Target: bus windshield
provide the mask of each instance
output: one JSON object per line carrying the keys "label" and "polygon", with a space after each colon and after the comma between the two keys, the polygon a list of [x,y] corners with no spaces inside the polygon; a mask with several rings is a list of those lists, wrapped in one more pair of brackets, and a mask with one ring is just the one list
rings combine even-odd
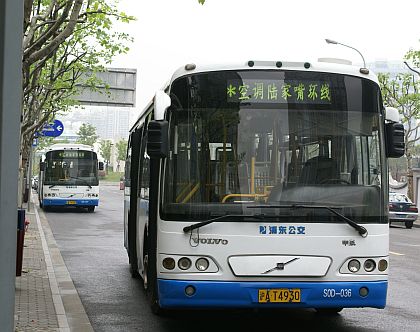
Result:
{"label": "bus windshield", "polygon": [[[211,218],[228,214],[249,216],[258,213],[268,216],[282,218],[288,222],[325,222],[338,220],[334,215],[325,210],[313,208],[293,209],[296,204],[332,207],[340,213],[357,222],[385,222],[384,191],[383,185],[386,181],[381,141],[382,129],[379,121],[381,114],[379,88],[374,82],[357,77],[327,73],[282,71],[226,71],[196,74],[178,79],[171,86],[172,105],[168,112],[169,128],[169,154],[165,161],[161,215],[166,220],[190,220]],[[261,205],[274,207],[261,209],[248,208]],[[280,205],[290,206],[290,209],[275,209]]]}
{"label": "bus windshield", "polygon": [[44,185],[70,185],[93,186],[97,186],[99,183],[97,169],[97,156],[95,152],[89,151],[59,150],[61,151],[53,151],[47,152],[45,162],[45,178]]}

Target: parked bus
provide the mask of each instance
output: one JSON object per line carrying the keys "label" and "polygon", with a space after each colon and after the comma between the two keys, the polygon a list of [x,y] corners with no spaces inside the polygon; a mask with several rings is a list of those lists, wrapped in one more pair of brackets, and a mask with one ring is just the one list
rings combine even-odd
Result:
{"label": "parked bus", "polygon": [[141,276],[153,312],[175,308],[314,308],[321,312],[338,313],[342,308],[359,307],[385,308],[388,283],[389,247],[387,158],[401,156],[404,152],[404,129],[394,108],[384,108],[376,76],[367,69],[335,63],[264,62],[250,61],[244,65],[204,66],[189,64],[175,72],[167,86],[156,94],[130,131],[125,172],[125,195],[124,240],[133,276]]}
{"label": "parked bus", "polygon": [[[95,207],[99,205],[99,193],[98,164],[97,154],[91,146],[79,144],[56,144],[47,148],[46,152],[41,161],[38,190],[39,203],[42,208],[46,209],[52,206],[67,206],[84,207],[90,212],[94,212]],[[101,167],[103,170],[103,163]]]}

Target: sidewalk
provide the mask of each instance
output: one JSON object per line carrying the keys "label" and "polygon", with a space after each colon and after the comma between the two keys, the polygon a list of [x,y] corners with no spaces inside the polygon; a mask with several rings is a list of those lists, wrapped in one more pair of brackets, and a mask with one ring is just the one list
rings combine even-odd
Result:
{"label": "sidewalk", "polygon": [[22,273],[22,277],[16,277],[15,306],[15,331],[58,331],[63,332],[72,331],[83,332],[94,331],[90,323],[53,236],[47,220],[43,212],[37,210],[37,206],[31,205],[31,212],[26,211],[26,216],[31,222],[25,236],[25,242]]}

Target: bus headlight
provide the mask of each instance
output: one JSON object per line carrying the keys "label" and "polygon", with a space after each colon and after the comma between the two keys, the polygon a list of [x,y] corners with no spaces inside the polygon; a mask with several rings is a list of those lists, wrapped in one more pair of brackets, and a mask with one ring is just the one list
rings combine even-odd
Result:
{"label": "bus headlight", "polygon": [[178,267],[182,270],[186,270],[190,268],[192,264],[191,260],[190,259],[186,257],[182,257],[178,262]]}
{"label": "bus headlight", "polygon": [[166,257],[165,259],[164,257],[162,264],[165,269],[169,270],[173,270],[175,267],[175,261],[174,259],[170,257]]}
{"label": "bus headlight", "polygon": [[387,260],[383,259],[381,259],[378,263],[378,270],[382,272],[383,272],[387,269],[388,265],[388,264]]}
{"label": "bus headlight", "polygon": [[376,268],[376,264],[374,260],[370,259],[369,259],[364,262],[364,268],[366,272],[371,272]]}
{"label": "bus headlight", "polygon": [[354,259],[353,259],[349,261],[348,266],[349,271],[352,271],[350,272],[355,273],[359,271],[360,267],[360,262],[358,260]]}
{"label": "bus headlight", "polygon": [[196,261],[195,265],[198,271],[204,271],[208,269],[209,265],[209,261],[205,258],[200,258]]}

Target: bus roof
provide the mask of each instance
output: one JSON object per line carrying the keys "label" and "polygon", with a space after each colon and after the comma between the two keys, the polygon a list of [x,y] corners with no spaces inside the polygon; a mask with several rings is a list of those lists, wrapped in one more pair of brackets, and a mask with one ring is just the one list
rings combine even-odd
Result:
{"label": "bus roof", "polygon": [[361,73],[360,67],[344,63],[338,63],[337,59],[324,59],[323,61],[313,62],[270,61],[255,61],[251,60],[244,63],[218,64],[188,64],[176,70],[171,79],[170,83],[180,77],[194,73],[200,73],[214,71],[237,70],[275,70],[284,71],[286,70],[320,72],[329,73],[334,73],[355,76],[366,78],[378,83],[376,75],[370,71],[368,74]]}
{"label": "bus roof", "polygon": [[77,150],[94,151],[94,148],[91,146],[82,144],[68,143],[61,143],[59,144],[55,144],[46,148],[46,152],[52,151],[63,150]]}

